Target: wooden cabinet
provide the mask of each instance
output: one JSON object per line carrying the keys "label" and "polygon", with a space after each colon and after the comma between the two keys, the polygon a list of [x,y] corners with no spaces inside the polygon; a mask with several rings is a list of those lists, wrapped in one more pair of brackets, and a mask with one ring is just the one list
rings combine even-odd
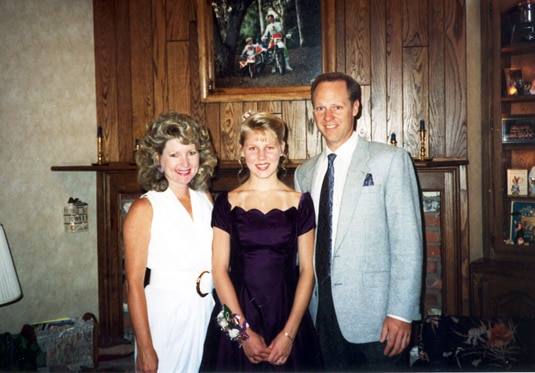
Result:
{"label": "wooden cabinet", "polygon": [[137,181],[136,165],[123,167],[118,167],[105,170],[97,171],[97,196],[98,256],[99,280],[99,309],[100,331],[101,335],[125,337],[125,327],[129,326],[125,285],[124,259],[122,237],[122,221],[128,209],[128,205],[143,192]]}
{"label": "wooden cabinet", "polygon": [[[519,22],[518,7],[512,1],[487,0],[482,2],[483,90],[488,89],[490,94],[483,99],[483,150],[488,153],[483,155],[483,197],[484,258],[472,263],[472,312],[476,316],[512,316],[533,315],[535,308],[514,305],[535,303],[535,288],[532,283],[535,266],[535,194],[530,193],[530,181],[528,175],[531,169],[535,167],[535,95],[529,95],[530,83],[535,80],[535,43],[529,41],[513,27]],[[519,194],[513,180],[518,175],[522,175],[519,180],[521,190]],[[519,231],[525,234],[519,241]]]}
{"label": "wooden cabinet", "polygon": [[501,316],[505,317],[526,316],[533,316],[535,311],[535,273],[533,265],[526,263],[519,263],[493,260],[489,259],[483,259],[472,263],[472,283],[474,291],[472,297],[473,315],[482,317]]}

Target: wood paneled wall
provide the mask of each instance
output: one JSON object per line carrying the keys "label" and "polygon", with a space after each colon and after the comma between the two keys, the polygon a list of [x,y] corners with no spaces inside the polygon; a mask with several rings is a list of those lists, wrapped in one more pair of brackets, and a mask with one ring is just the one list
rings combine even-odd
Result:
{"label": "wood paneled wall", "polygon": [[[290,127],[289,148],[291,160],[299,164],[322,150],[321,138],[314,125],[311,100],[201,103],[197,37],[197,0],[94,0],[97,118],[104,131],[103,149],[105,162],[132,162],[135,139],[143,137],[146,123],[163,111],[176,110],[191,114],[210,128],[222,165],[231,164],[238,158],[237,131],[242,113],[248,110],[267,111],[279,114]],[[336,45],[336,69],[352,75],[363,85],[363,114],[357,129],[370,139],[386,143],[391,132],[396,132],[398,144],[415,156],[419,155],[420,143],[418,130],[420,120],[426,120],[428,155],[436,158],[467,158],[466,55],[465,0],[320,0],[335,1]]]}

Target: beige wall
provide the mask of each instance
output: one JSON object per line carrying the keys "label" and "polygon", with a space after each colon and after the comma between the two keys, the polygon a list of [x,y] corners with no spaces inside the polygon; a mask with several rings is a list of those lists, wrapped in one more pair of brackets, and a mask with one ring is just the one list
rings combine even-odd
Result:
{"label": "beige wall", "polygon": [[[88,164],[96,161],[96,122],[92,9],[92,0],[0,0],[0,139],[0,220],[6,231],[24,294],[23,299],[14,304],[0,307],[0,331],[19,332],[23,324],[66,316],[78,316],[87,311],[98,314],[98,303],[95,204],[96,200],[95,175],[90,172],[51,172],[50,165]],[[482,256],[480,217],[481,213],[480,132],[480,85],[479,0],[467,0],[468,114],[469,191],[470,199],[470,231],[471,259]],[[89,203],[89,232],[66,234],[63,228],[62,208],[71,195]]]}
{"label": "beige wall", "polygon": [[[21,301],[7,306],[0,306],[0,331],[19,332],[24,324],[65,316],[79,316],[88,311],[98,313],[96,237],[96,178],[94,173],[67,173],[50,171],[51,165],[86,164],[96,161],[96,116],[92,0],[0,0],[0,223],[4,225],[24,295]],[[65,233],[63,226],[63,206],[71,195],[89,203],[89,231],[82,233]]]}

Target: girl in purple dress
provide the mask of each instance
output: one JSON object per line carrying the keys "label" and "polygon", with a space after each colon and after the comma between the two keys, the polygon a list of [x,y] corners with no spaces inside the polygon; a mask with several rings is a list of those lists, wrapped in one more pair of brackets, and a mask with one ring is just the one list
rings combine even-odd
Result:
{"label": "girl in purple dress", "polygon": [[[315,231],[315,214],[311,196],[307,193],[300,193],[290,188],[279,179],[278,173],[287,162],[286,125],[279,117],[268,113],[257,113],[247,117],[242,126],[240,136],[241,163],[245,174],[239,187],[227,193],[221,193],[215,203],[212,219],[213,232],[212,271],[218,299],[206,340],[202,369],[208,371],[300,371],[321,370],[320,355],[314,328],[308,309],[308,305],[314,282],[313,254]],[[226,313],[220,311],[224,306]]]}

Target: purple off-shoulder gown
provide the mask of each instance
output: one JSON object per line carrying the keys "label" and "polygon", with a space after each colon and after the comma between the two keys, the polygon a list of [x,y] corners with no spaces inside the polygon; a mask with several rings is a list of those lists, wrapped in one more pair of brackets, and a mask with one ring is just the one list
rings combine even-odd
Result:
{"label": "purple off-shoulder gown", "polygon": [[[255,209],[246,211],[240,207],[231,208],[226,192],[219,195],[215,203],[212,218],[212,225],[229,233],[231,242],[229,275],[236,291],[241,307],[252,330],[261,335],[268,346],[284,327],[292,307],[299,276],[299,269],[297,263],[297,238],[315,227],[315,217],[313,203],[309,193],[302,194],[297,208],[293,207],[283,211],[274,209],[265,214]],[[230,341],[227,336],[221,332],[214,318],[221,309],[221,304],[217,301],[207,336],[202,367],[202,371],[292,371],[317,370],[321,368],[319,348],[313,324],[308,309],[304,314],[300,327],[295,337],[291,353],[285,365],[275,366],[268,363],[251,364],[236,342]]]}

